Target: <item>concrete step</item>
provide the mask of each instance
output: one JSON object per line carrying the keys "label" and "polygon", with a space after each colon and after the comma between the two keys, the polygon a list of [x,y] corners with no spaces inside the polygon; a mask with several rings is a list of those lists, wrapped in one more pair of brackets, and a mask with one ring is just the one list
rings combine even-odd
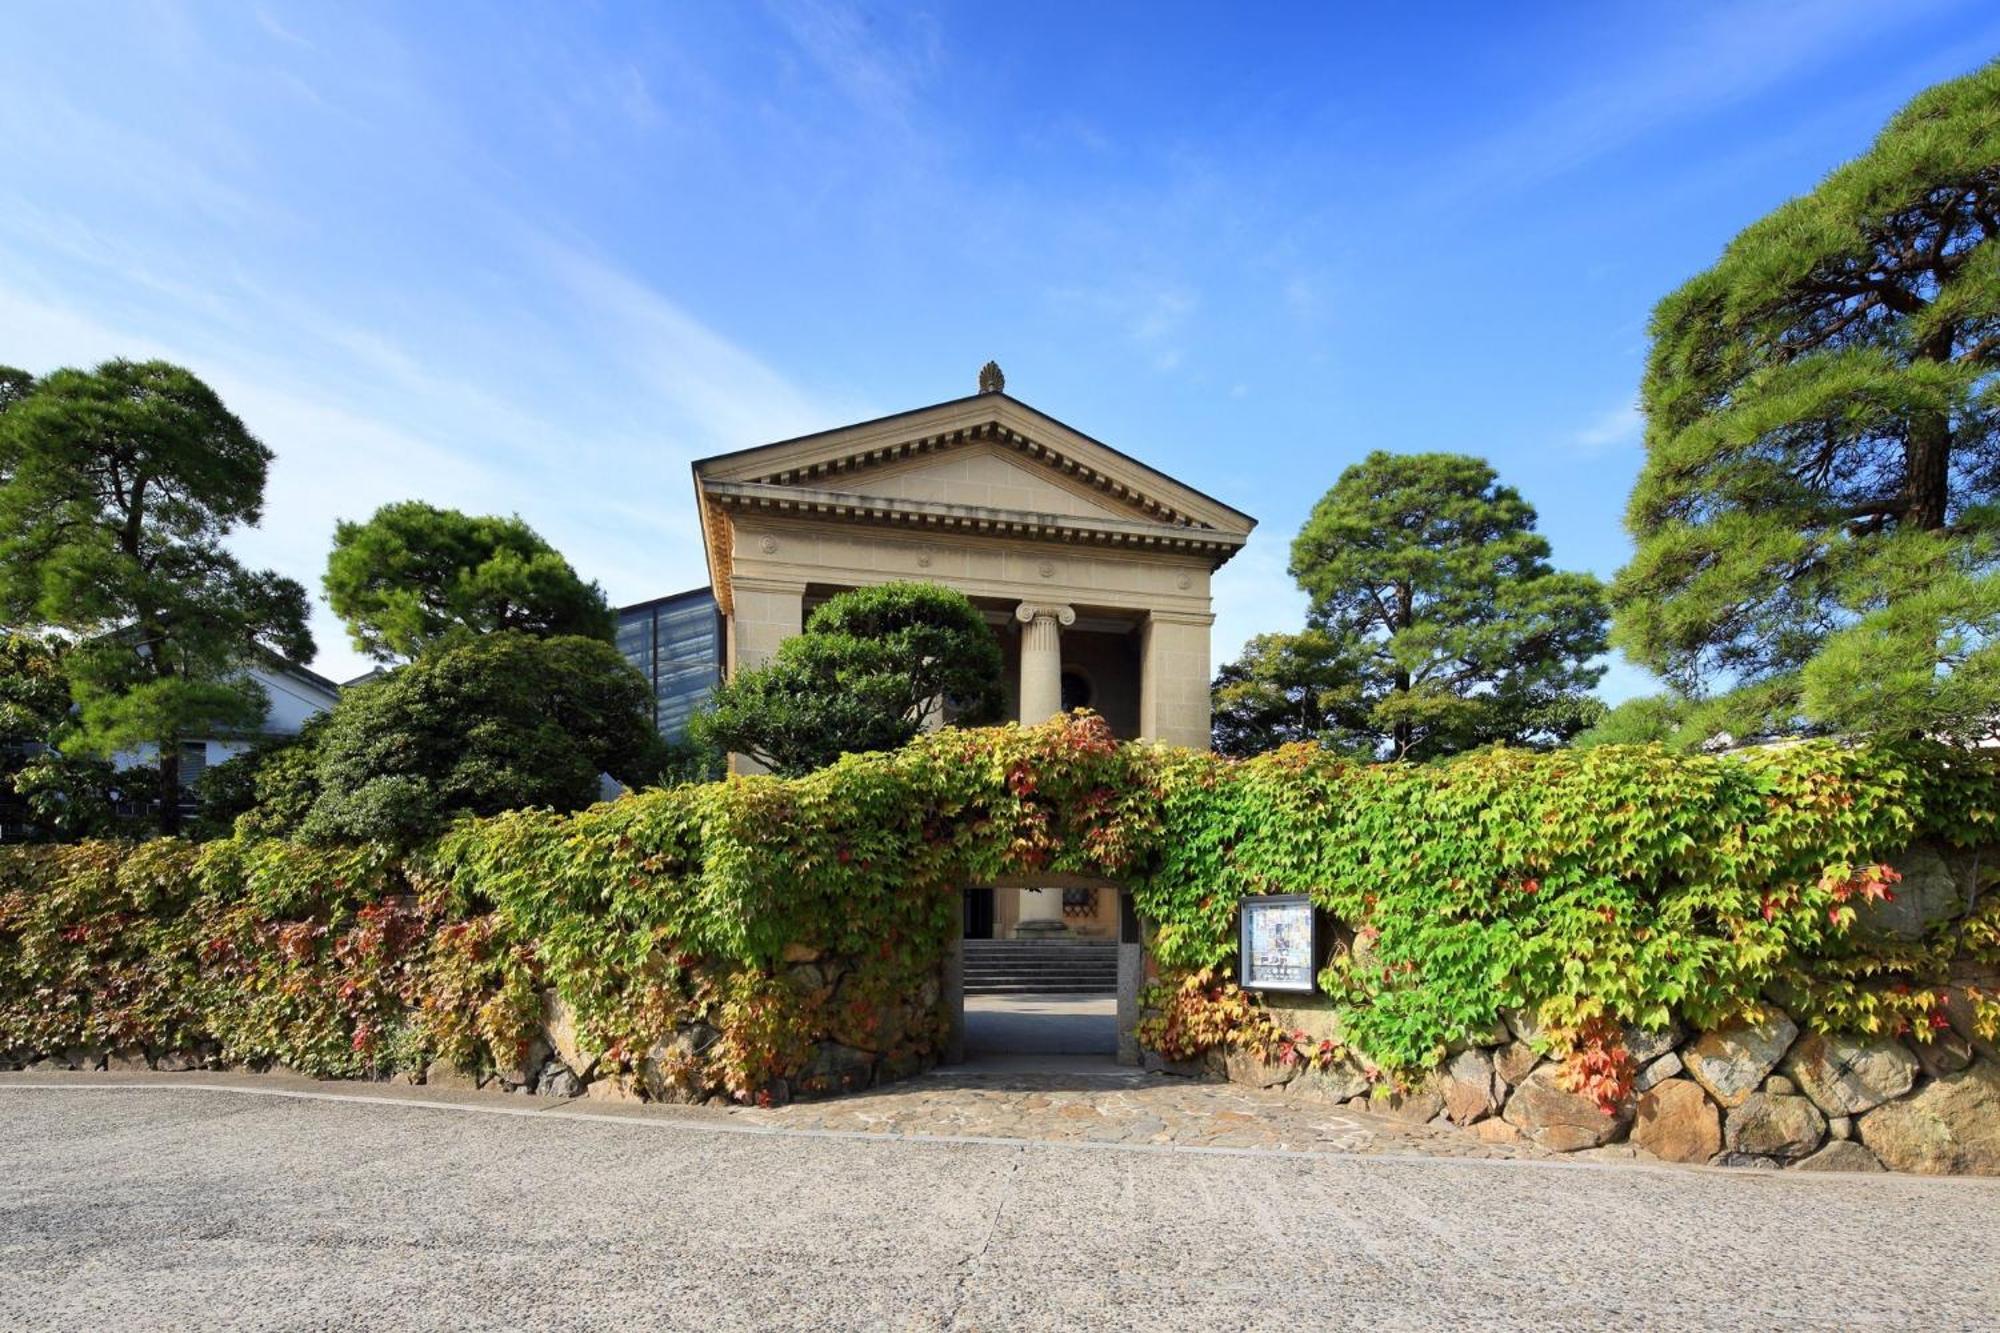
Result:
{"label": "concrete step", "polygon": [[1087,973],[1117,973],[1118,961],[1111,959],[1105,963],[979,963],[966,958],[966,972],[971,973]]}
{"label": "concrete step", "polygon": [[1047,937],[1004,939],[966,939],[961,941],[968,950],[994,950],[998,951],[1028,949],[1115,949],[1116,944],[1114,940],[1066,936],[1051,936]]}
{"label": "concrete step", "polygon": [[1115,946],[1102,948],[999,951],[966,951],[963,956],[969,961],[991,962],[997,964],[1010,964],[1034,962],[1045,962],[1084,965],[1094,965],[1105,962],[1115,962],[1117,955]]}
{"label": "concrete step", "polygon": [[1113,994],[1116,990],[1118,971],[1116,942],[1056,937],[1008,940],[964,940],[964,979],[966,994]]}
{"label": "concrete step", "polygon": [[1102,971],[1115,972],[1118,964],[1115,958],[1102,961],[1092,960],[1072,962],[1037,960],[1006,961],[966,960],[966,971],[1080,971],[1085,972]]}
{"label": "concrete step", "polygon": [[1116,958],[1117,945],[1109,941],[1072,942],[1007,941],[965,940],[963,944],[964,955],[969,959],[1022,961],[1031,960],[1095,961]]}

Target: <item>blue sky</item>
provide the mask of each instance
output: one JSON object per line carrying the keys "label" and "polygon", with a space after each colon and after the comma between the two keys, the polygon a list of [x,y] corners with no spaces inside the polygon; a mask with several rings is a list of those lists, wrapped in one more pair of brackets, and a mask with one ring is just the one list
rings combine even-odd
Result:
{"label": "blue sky", "polygon": [[[119,355],[169,357],[208,377],[276,453],[265,525],[238,546],[316,588],[333,522],[401,497],[524,516],[623,602],[705,581],[686,465],[691,458],[959,395],[997,357],[1017,396],[1261,518],[1259,534],[1218,579],[1217,663],[1254,631],[1295,627],[1303,604],[1283,572],[1291,534],[1340,469],[1374,448],[1481,453],[1538,507],[1559,564],[1612,574],[1628,553],[1619,515],[1640,459],[1635,395],[1649,307],[1758,216],[1858,152],[1909,95],[2000,54],[2000,9],[1966,0],[1658,5],[1131,6],[192,4],[10,6],[0,57],[0,361],[39,372]],[[322,609],[319,666],[343,676],[361,664]],[[1621,665],[1603,688],[1614,699],[1645,685]]]}

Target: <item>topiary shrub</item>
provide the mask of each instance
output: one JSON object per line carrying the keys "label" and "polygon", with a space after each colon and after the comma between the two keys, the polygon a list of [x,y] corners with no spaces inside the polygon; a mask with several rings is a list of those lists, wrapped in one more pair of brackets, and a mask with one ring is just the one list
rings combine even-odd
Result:
{"label": "topiary shrub", "polygon": [[297,831],[313,842],[376,841],[407,847],[435,836],[451,818],[464,814],[487,815],[524,806],[576,810],[600,798],[600,773],[636,787],[657,777],[662,745],[650,722],[647,683],[610,644],[582,637],[541,638],[509,630],[463,641],[346,692],[314,740],[314,798]]}
{"label": "topiary shrub", "polygon": [[737,672],[716,690],[695,723],[700,738],[719,749],[749,755],[779,774],[797,777],[834,762],[844,754],[894,750],[914,738],[934,713],[971,726],[1001,717],[1003,662],[997,638],[983,616],[962,593],[935,584],[900,582],[839,593],[814,611],[799,634],[784,641],[769,665]]}

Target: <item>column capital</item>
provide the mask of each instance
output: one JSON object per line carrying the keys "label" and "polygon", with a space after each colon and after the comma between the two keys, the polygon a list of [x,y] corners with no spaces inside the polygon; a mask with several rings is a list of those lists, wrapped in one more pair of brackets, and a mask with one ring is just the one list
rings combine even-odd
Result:
{"label": "column capital", "polygon": [[1014,618],[1025,625],[1041,619],[1054,619],[1061,627],[1068,627],[1076,621],[1075,609],[1069,605],[1023,602],[1015,607]]}

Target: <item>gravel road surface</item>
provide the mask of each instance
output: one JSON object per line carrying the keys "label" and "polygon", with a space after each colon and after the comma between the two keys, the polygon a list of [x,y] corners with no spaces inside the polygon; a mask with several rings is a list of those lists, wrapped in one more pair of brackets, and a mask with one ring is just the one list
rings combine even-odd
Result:
{"label": "gravel road surface", "polygon": [[2000,1328],[2000,1181],[1810,1176],[1683,1169],[980,1141],[948,1143],[763,1130],[739,1132],[567,1103],[551,1110],[176,1086],[66,1086],[0,1081],[0,1329],[134,1329],[1194,1329],[1919,1328]]}

